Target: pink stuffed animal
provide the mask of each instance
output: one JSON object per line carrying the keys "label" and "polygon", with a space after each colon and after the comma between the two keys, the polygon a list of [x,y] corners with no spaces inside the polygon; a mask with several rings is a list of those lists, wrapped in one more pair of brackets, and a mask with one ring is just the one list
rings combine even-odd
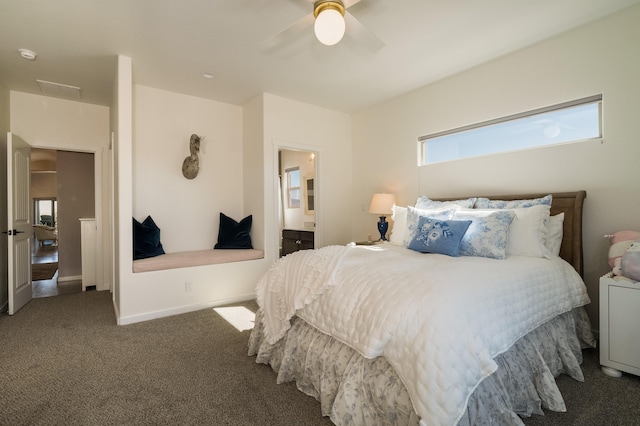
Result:
{"label": "pink stuffed animal", "polygon": [[609,238],[611,244],[608,255],[609,259],[609,265],[612,269],[614,275],[622,275],[621,262],[622,257],[633,243],[640,238],[640,232],[636,231],[624,230],[626,231],[620,231],[610,235],[605,235],[605,237]]}

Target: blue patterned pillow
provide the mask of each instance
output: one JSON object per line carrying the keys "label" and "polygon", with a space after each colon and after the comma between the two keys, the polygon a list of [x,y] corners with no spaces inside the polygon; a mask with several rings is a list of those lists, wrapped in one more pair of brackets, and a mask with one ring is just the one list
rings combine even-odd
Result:
{"label": "blue patterned pillow", "polygon": [[472,222],[462,240],[460,250],[460,255],[465,256],[470,256],[485,257],[497,259],[504,259],[506,256],[506,250],[509,228],[515,216],[514,212],[510,210],[498,211],[468,210],[454,212],[453,220],[471,220]]}
{"label": "blue patterned pillow", "polygon": [[473,208],[476,198],[472,198],[456,200],[448,201],[438,201],[429,199],[428,197],[423,195],[418,198],[415,204],[415,207],[421,209],[430,209],[448,207],[454,206],[458,206],[462,208]]}
{"label": "blue patterned pillow", "polygon": [[419,220],[417,233],[407,248],[412,250],[424,253],[438,253],[456,257],[459,256],[461,242],[464,235],[472,222],[469,220],[465,221],[445,220],[438,219],[422,216]]}
{"label": "blue patterned pillow", "polygon": [[406,230],[403,242],[404,247],[408,247],[416,234],[418,227],[419,220],[421,216],[426,216],[441,220],[450,219],[453,217],[453,213],[458,207],[453,207],[437,209],[418,209],[411,206],[407,206],[406,223]]}
{"label": "blue patterned pillow", "polygon": [[540,198],[520,200],[491,200],[487,198],[477,198],[475,205],[475,208],[480,209],[505,209],[522,208],[531,207],[537,205],[551,205],[552,201],[552,195],[548,195]]}

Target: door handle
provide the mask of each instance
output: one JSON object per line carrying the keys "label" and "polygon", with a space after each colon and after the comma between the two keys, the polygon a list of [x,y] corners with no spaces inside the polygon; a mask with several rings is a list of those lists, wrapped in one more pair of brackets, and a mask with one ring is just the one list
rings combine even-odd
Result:
{"label": "door handle", "polygon": [[19,231],[15,229],[13,230],[4,231],[1,233],[11,235],[16,235],[20,233],[24,233],[24,231]]}

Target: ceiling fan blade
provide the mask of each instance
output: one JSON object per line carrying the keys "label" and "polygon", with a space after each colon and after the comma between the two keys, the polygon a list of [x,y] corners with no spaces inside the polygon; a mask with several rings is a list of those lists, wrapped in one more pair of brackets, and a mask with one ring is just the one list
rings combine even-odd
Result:
{"label": "ceiling fan blade", "polygon": [[360,2],[362,0],[343,0],[342,2],[345,8],[346,9],[347,9],[356,4]]}
{"label": "ceiling fan blade", "polygon": [[313,26],[315,19],[312,12],[290,26],[266,40],[261,43],[262,50],[267,50],[273,48],[294,37],[308,28]]}
{"label": "ceiling fan blade", "polygon": [[346,25],[346,33],[353,38],[359,43],[363,45],[372,52],[376,52],[386,45],[372,32],[368,29],[350,13],[346,11],[344,16]]}

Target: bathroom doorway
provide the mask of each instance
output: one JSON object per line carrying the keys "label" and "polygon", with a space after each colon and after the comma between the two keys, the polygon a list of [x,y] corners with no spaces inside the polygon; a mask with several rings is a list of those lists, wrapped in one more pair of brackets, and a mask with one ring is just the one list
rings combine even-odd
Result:
{"label": "bathroom doorway", "polygon": [[279,251],[281,257],[295,251],[315,248],[316,232],[317,188],[317,152],[305,150],[289,149],[278,149],[278,205],[280,230],[279,235]]}

